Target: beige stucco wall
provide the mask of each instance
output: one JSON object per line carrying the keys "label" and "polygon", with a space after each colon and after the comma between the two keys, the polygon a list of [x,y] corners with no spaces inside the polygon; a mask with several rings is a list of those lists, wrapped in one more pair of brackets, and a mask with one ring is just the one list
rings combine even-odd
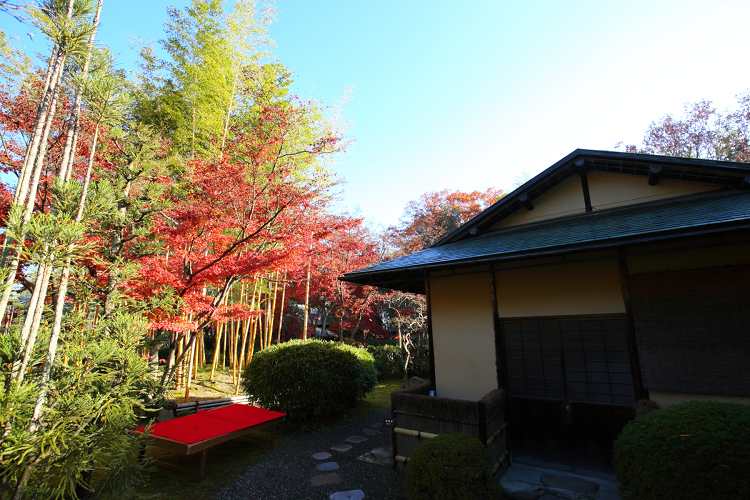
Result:
{"label": "beige stucco wall", "polygon": [[625,309],[619,277],[619,267],[616,259],[600,260],[503,271],[496,272],[498,312],[500,318],[529,317],[567,315],[602,314],[624,313]]}
{"label": "beige stucco wall", "polygon": [[750,405],[750,397],[734,396],[728,396],[681,393],[675,393],[655,391],[649,391],[649,399],[656,402],[660,407],[664,407],[690,401],[715,401]]}
{"label": "beige stucco wall", "polygon": [[585,207],[580,179],[577,175],[567,179],[532,201],[534,209],[530,211],[524,208],[499,222],[491,230],[550,219],[585,212]]}
{"label": "beige stucco wall", "polygon": [[[648,176],[637,176],[607,172],[591,171],[587,176],[590,198],[593,211],[634,204],[643,203],[672,197],[688,195],[716,189],[717,187],[665,179],[654,186],[648,186]],[[493,227],[492,230],[571,215],[585,212],[585,206],[582,186],[579,176],[574,175],[532,201],[534,209],[530,211],[524,208],[503,220]]]}
{"label": "beige stucco wall", "polygon": [[633,204],[649,202],[661,199],[698,193],[718,189],[717,187],[666,179],[661,180],[656,186],[648,185],[648,176],[637,176],[605,172],[592,171],[587,175],[590,197],[593,210],[600,210]]}
{"label": "beige stucco wall", "polygon": [[497,383],[494,333],[490,289],[490,278],[487,273],[430,279],[430,294],[434,353],[436,369],[436,392],[438,396],[452,398],[470,400],[478,400],[492,390],[497,389]]}

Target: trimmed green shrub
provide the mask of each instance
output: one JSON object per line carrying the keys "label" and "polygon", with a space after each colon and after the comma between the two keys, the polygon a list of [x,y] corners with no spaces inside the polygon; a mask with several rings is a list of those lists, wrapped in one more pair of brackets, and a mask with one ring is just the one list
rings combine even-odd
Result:
{"label": "trimmed green shrub", "polygon": [[493,465],[490,453],[477,438],[463,434],[442,434],[428,441],[415,450],[408,463],[406,477],[407,499],[412,500],[452,500],[475,499],[501,499],[501,493],[498,482],[492,474]]}
{"label": "trimmed green shrub", "polygon": [[255,354],[252,360],[243,371],[241,381],[242,390],[264,408],[289,414],[291,420],[300,423],[326,418],[354,406],[373,390],[377,381],[373,357],[366,350],[337,342],[310,340],[295,340],[272,346]]}
{"label": "trimmed green shrub", "polygon": [[410,375],[417,376],[424,378],[430,378],[431,373],[430,370],[430,363],[429,348],[423,345],[420,351],[420,355],[416,355],[414,351],[412,362],[410,365]]}
{"label": "trimmed green shrub", "polygon": [[391,345],[381,345],[383,346],[368,345],[366,348],[369,353],[373,355],[378,379],[403,376],[403,354],[402,349],[397,346]]}
{"label": "trimmed green shrub", "polygon": [[750,406],[706,401],[702,402],[693,401],[668,407],[648,413],[628,423],[614,444],[614,465],[622,500],[632,500],[702,498],[739,500],[750,498]]}

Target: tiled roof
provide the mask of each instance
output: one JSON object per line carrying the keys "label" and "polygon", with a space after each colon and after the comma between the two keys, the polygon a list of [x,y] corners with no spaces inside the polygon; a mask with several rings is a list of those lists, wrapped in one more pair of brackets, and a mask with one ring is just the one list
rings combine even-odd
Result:
{"label": "tiled roof", "polygon": [[713,230],[730,229],[750,224],[750,191],[724,190],[714,192],[571,216],[493,231],[480,236],[432,247],[410,255],[347,274],[342,278],[347,281],[377,284],[377,275],[392,275],[401,272],[410,273],[414,271],[456,264],[554,254],[576,249],[599,248],[626,242],[656,240],[673,235],[697,233]]}

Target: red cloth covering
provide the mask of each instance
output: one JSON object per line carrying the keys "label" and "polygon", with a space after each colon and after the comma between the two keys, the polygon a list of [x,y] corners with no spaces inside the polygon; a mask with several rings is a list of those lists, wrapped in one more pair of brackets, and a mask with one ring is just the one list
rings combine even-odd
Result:
{"label": "red cloth covering", "polygon": [[[151,434],[188,444],[195,443],[267,422],[287,414],[241,404],[234,404],[228,406],[208,411],[199,411],[195,414],[153,424],[149,429]],[[145,429],[145,425],[136,429],[142,433]]]}

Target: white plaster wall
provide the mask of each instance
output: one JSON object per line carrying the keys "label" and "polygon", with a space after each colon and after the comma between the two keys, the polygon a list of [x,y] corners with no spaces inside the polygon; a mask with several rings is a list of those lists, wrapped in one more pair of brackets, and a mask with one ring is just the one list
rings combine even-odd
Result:
{"label": "white plaster wall", "polygon": [[498,312],[500,318],[535,317],[566,315],[603,314],[626,313],[619,277],[619,267],[616,259],[602,260],[501,271],[496,272]]}
{"label": "white plaster wall", "polygon": [[494,333],[490,288],[490,276],[486,273],[480,274],[435,278],[430,279],[430,302],[436,375],[436,395],[443,397],[476,401],[492,390],[497,389],[497,380]]}

